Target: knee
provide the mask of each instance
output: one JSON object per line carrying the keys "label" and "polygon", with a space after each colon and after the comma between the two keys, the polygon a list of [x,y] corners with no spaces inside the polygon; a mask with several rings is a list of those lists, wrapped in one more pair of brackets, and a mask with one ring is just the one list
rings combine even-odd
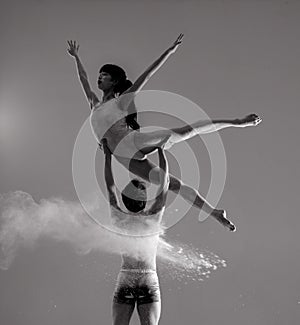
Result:
{"label": "knee", "polygon": [[170,177],[169,187],[169,191],[170,190],[174,192],[179,192],[182,185],[183,185],[182,181],[174,177]]}

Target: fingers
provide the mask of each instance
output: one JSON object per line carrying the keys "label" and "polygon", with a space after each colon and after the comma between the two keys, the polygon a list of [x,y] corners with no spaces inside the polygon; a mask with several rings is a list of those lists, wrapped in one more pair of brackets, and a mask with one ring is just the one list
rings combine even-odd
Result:
{"label": "fingers", "polygon": [[76,43],[76,41],[70,40],[67,41],[67,42],[70,48],[78,50],[79,48],[79,44]]}
{"label": "fingers", "polygon": [[180,33],[176,40],[169,49],[172,52],[170,53],[174,53],[177,49],[178,47],[182,42],[182,40],[184,35],[181,33]]}
{"label": "fingers", "polygon": [[184,36],[184,34],[180,33],[180,34],[177,38],[175,42],[175,43],[180,44],[181,43]]}
{"label": "fingers", "polygon": [[67,42],[70,47],[73,47],[73,41],[72,40],[68,40]]}
{"label": "fingers", "polygon": [[183,32],[182,34],[181,32],[177,40],[181,42],[184,36]]}

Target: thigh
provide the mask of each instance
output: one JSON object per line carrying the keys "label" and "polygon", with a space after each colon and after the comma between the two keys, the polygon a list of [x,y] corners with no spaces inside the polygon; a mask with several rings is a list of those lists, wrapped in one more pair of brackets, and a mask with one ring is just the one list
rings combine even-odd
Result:
{"label": "thigh", "polygon": [[124,157],[115,156],[116,159],[127,169],[134,174],[152,183],[158,184],[159,182],[159,167],[157,166],[147,159],[141,160],[122,158]]}
{"label": "thigh", "polygon": [[150,132],[135,132],[134,135],[134,139],[135,145],[139,150],[143,152],[145,150],[147,154],[154,150],[158,147],[160,147],[168,141],[171,136],[173,132],[171,130],[163,129],[165,130],[161,130]]}
{"label": "thigh", "polygon": [[135,305],[113,302],[112,312],[113,320],[113,325],[129,325],[129,323],[135,307]]}
{"label": "thigh", "polygon": [[158,302],[154,302],[145,304],[138,305],[137,309],[140,320],[141,325],[157,325],[159,321],[161,312],[161,303],[159,300]]}
{"label": "thigh", "polygon": [[[129,159],[121,157],[116,156],[115,158],[128,170],[134,174],[144,179],[145,180],[155,184],[159,184],[160,180],[160,178],[159,167],[147,159],[141,160]],[[182,184],[181,180],[175,177],[171,174],[170,173],[170,177],[169,190],[170,190],[176,193],[178,193],[180,189]]]}
{"label": "thigh", "polygon": [[161,301],[159,281],[157,273],[148,273],[140,278],[136,296],[137,296],[137,308],[141,323],[141,325],[157,325],[160,317],[161,307]]}
{"label": "thigh", "polygon": [[113,306],[112,310],[113,322],[114,325],[128,325],[130,321],[133,311],[134,311],[136,299],[132,293],[132,285],[134,285],[134,279],[128,274],[121,272],[119,272],[115,288],[113,300]]}

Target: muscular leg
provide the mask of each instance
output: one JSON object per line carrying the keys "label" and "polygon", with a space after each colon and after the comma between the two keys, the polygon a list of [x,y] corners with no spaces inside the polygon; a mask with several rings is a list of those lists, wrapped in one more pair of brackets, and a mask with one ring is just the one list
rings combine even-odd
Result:
{"label": "muscular leg", "polygon": [[[181,180],[170,174],[169,190],[179,194],[186,200],[191,203],[196,207],[204,211],[209,214],[226,227],[233,231],[235,230],[235,226],[226,218],[226,214],[224,210],[218,210],[213,207],[202,197],[198,191],[187,185],[182,182]],[[154,164],[147,159],[141,160],[130,159],[119,157],[115,158],[127,169],[131,172],[140,177],[152,183],[159,184],[159,167]]]}
{"label": "muscular leg", "polygon": [[161,302],[151,302],[153,303],[142,304],[137,306],[138,313],[140,320],[140,324],[143,325],[158,325],[159,320],[161,311]]}
{"label": "muscular leg", "polygon": [[135,307],[134,305],[124,304],[113,302],[112,317],[113,315],[113,325],[129,325],[129,323]]}
{"label": "muscular leg", "polygon": [[218,131],[225,128],[232,127],[243,127],[255,125],[259,124],[261,120],[256,114],[252,114],[247,116],[243,119],[225,120],[210,120],[198,121],[190,125],[187,125],[183,127],[170,129],[173,133],[169,140],[172,143],[176,143],[184,141],[197,135],[210,133]]}
{"label": "muscular leg", "polygon": [[256,126],[261,122],[261,118],[255,114],[251,114],[242,119],[226,120],[212,120],[198,121],[190,125],[187,125],[183,127],[170,129],[171,130],[162,130],[144,133],[140,133],[136,134],[135,140],[135,144],[138,149],[145,154],[148,154],[152,152],[158,147],[165,145],[165,148],[168,149],[174,144],[187,140],[197,135],[215,132],[222,129],[230,127],[237,127]]}

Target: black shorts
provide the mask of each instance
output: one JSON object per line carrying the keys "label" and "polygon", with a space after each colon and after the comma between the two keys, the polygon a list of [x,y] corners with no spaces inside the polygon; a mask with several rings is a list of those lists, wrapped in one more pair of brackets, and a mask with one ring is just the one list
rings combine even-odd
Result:
{"label": "black shorts", "polygon": [[161,301],[160,300],[160,293],[159,282],[158,277],[156,271],[148,269],[144,270],[136,269],[121,269],[120,273],[119,273],[115,290],[114,295],[113,301],[117,303],[135,305],[136,302],[138,305]]}

